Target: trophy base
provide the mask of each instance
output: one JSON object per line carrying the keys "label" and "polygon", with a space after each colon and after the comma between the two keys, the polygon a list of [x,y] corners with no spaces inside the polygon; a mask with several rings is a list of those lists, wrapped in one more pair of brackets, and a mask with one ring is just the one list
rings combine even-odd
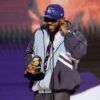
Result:
{"label": "trophy base", "polygon": [[32,74],[27,72],[27,73],[23,75],[30,80],[35,81],[42,80],[44,78],[44,74],[41,72],[36,74]]}

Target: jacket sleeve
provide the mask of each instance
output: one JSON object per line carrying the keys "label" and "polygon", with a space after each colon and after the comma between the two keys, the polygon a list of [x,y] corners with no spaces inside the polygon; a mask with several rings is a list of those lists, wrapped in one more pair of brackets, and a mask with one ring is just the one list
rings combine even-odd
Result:
{"label": "jacket sleeve", "polygon": [[72,57],[78,60],[80,59],[86,54],[87,50],[87,41],[83,34],[82,33],[78,31],[75,31],[73,32],[69,31],[69,33],[68,31],[64,38],[66,39],[64,39],[64,43],[66,50],[68,50],[70,52]]}
{"label": "jacket sleeve", "polygon": [[24,57],[25,66],[26,66],[31,62],[32,58],[32,54],[34,54],[33,46],[34,44],[34,39],[35,33],[33,33],[31,38],[26,49]]}

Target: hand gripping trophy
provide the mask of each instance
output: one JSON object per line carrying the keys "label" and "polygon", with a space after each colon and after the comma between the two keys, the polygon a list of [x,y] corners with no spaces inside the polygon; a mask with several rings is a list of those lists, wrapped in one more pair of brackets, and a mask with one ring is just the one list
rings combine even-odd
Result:
{"label": "hand gripping trophy", "polygon": [[41,61],[42,63],[41,57],[37,56],[34,56],[32,60],[28,65],[25,70],[25,77],[26,77],[31,80],[36,81],[37,80],[41,80],[44,76],[43,72],[41,72]]}

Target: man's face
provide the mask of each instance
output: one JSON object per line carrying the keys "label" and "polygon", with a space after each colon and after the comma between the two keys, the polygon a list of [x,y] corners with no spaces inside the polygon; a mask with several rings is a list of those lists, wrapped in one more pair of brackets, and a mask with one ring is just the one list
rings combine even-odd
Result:
{"label": "man's face", "polygon": [[45,22],[48,29],[51,33],[53,32],[57,32],[59,29],[60,23],[59,19],[57,20],[52,19],[48,18],[44,18],[44,22]]}

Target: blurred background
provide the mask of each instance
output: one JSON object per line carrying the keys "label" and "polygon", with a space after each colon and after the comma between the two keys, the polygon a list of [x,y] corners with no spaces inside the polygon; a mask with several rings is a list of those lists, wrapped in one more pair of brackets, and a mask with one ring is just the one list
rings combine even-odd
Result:
{"label": "blurred background", "polygon": [[27,46],[33,31],[40,25],[41,21],[40,19],[42,15],[43,17],[44,11],[47,5],[53,3],[57,3],[63,6],[65,11],[65,17],[66,19],[71,21],[75,28],[81,31],[87,39],[88,43],[88,49],[87,53],[80,62],[79,65],[79,70],[81,77],[81,84],[80,88],[77,92],[81,92],[87,89],[97,86],[100,82],[100,31],[100,12],[99,14],[100,8],[100,0],[50,0],[0,0],[0,99],[3,100],[22,100],[20,99],[28,100],[32,100],[33,93],[29,90],[28,85],[29,81],[24,77],[24,56],[25,50]]}

